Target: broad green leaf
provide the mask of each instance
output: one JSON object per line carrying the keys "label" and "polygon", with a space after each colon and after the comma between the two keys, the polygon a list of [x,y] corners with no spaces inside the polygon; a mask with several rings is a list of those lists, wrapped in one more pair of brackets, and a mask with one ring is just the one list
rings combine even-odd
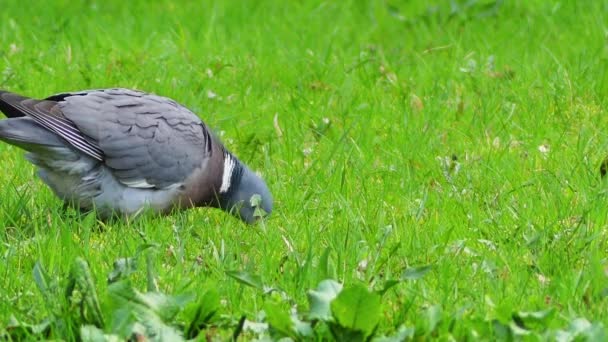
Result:
{"label": "broad green leaf", "polygon": [[146,334],[150,341],[173,341],[177,342],[184,341],[182,334],[174,327],[161,320],[156,314],[151,311],[140,308],[136,308],[135,311],[139,323],[145,328]]}
{"label": "broad green leaf", "polygon": [[559,330],[554,333],[554,339],[559,342],[582,341],[604,341],[608,340],[608,333],[602,323],[592,323],[584,318],[576,318],[570,322],[567,330]]}
{"label": "broad green leaf", "polygon": [[[250,332],[256,334],[264,334],[268,332],[269,328],[269,324],[264,322],[259,322],[246,320],[244,315],[239,322],[239,326],[237,326],[237,329],[233,335],[234,336],[241,333],[243,331]],[[239,332],[238,330],[240,326],[241,330]]]}
{"label": "broad green leaf", "polygon": [[137,269],[137,263],[135,258],[121,258],[116,260],[113,264],[114,269],[112,271],[108,276],[108,283],[112,283],[124,278],[135,272]]}
{"label": "broad green leaf", "polygon": [[568,331],[576,335],[585,331],[590,328],[592,324],[586,319],[584,318],[577,318],[570,322]]}
{"label": "broad green leaf", "polygon": [[171,321],[175,316],[179,313],[180,307],[175,297],[158,292],[153,292],[141,293],[137,292],[137,296],[140,302],[144,304],[158,314],[160,318],[167,322]]}
{"label": "broad green leaf", "polygon": [[349,330],[362,332],[364,337],[370,336],[374,331],[381,317],[381,298],[378,294],[371,292],[362,285],[356,285],[342,290],[335,299],[331,303],[331,310],[336,321],[339,325]]}
{"label": "broad green leaf", "polygon": [[412,340],[415,335],[416,329],[412,327],[406,327],[402,325],[394,334],[388,336],[384,336],[372,339],[373,342],[399,342],[403,341]]}
{"label": "broad green leaf", "polygon": [[314,333],[312,326],[310,322],[300,320],[296,314],[292,314],[291,317],[295,332],[301,337],[311,337],[315,334]]}
{"label": "broad green leaf", "polygon": [[120,308],[126,309],[134,316],[135,322],[144,327],[145,335],[149,340],[156,341],[182,341],[184,340],[180,332],[174,327],[169,324],[179,311],[178,299],[156,292],[150,292],[143,294],[131,287],[128,283],[122,281],[111,284],[108,288],[111,298],[118,304]]}
{"label": "broad green leaf", "polygon": [[159,292],[152,292],[142,293],[133,288],[128,284],[124,282],[117,282],[109,286],[109,291],[114,298],[119,300],[129,302],[133,304],[142,306],[158,314],[161,319],[165,321],[170,321],[180,312],[180,304],[176,298]]}
{"label": "broad green leaf", "polygon": [[365,336],[364,332],[357,330],[353,330],[342,326],[336,323],[330,323],[329,324],[330,330],[333,336],[334,340],[341,342],[363,342],[367,340],[366,336]]}
{"label": "broad green leaf", "polygon": [[106,334],[100,329],[95,326],[91,325],[85,325],[80,327],[80,336],[83,342],[119,342],[124,341],[119,336],[111,334],[110,335]]}
{"label": "broad green leaf", "polygon": [[294,325],[288,313],[283,310],[279,305],[269,301],[264,304],[264,310],[266,314],[266,320],[269,325],[271,331],[278,335],[278,337],[292,337],[296,336],[295,332]]}
{"label": "broad green leaf", "polygon": [[261,278],[258,276],[245,271],[227,271],[226,274],[232,278],[243,284],[257,289],[264,292],[264,287]]}
{"label": "broad green leaf", "polygon": [[594,322],[589,328],[585,330],[582,336],[584,336],[587,341],[607,341],[608,339],[608,334],[606,330],[601,322]]}
{"label": "broad green leaf", "polygon": [[107,330],[112,332],[121,336],[129,336],[132,334],[133,324],[135,321],[135,316],[128,305],[126,305],[123,303],[116,303],[115,301],[111,301],[116,305],[112,308],[111,314],[107,316],[109,319],[109,323],[107,327]]}
{"label": "broad green leaf", "polygon": [[308,319],[313,320],[317,320],[328,321],[332,319],[332,316],[330,304],[338,295],[342,289],[342,284],[330,279],[322,280],[315,290],[309,290],[307,294],[310,307],[310,310],[308,315]]}
{"label": "broad green leaf", "polygon": [[408,267],[403,273],[401,277],[401,280],[416,280],[421,278],[425,275],[432,269],[431,265],[425,265],[427,266]]}

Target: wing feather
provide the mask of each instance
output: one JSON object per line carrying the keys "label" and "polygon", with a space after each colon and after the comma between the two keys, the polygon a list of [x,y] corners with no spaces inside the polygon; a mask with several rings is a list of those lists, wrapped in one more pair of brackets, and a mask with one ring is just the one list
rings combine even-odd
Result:
{"label": "wing feather", "polygon": [[84,136],[68,119],[52,114],[48,108],[52,108],[52,103],[47,103],[50,101],[40,101],[31,99],[27,99],[8,93],[1,93],[3,101],[14,109],[30,117],[36,122],[47,129],[57,134],[77,149],[90,156],[98,160],[103,160],[103,152],[99,147],[87,140]]}
{"label": "wing feather", "polygon": [[61,137],[77,150],[103,163],[112,170],[116,178],[126,186],[138,188],[166,188],[180,184],[205,163],[206,158],[211,158],[212,144],[216,143],[211,133],[200,119],[188,109],[167,98],[127,89],[100,89],[53,95],[43,100],[34,100],[11,93],[0,91],[0,109],[11,117],[27,116],[46,129]]}
{"label": "wing feather", "polygon": [[133,187],[149,188],[153,186],[157,188],[166,188],[182,182],[199,167],[211,154],[212,135],[204,124],[194,113],[172,100],[163,97],[122,89],[110,89],[91,92],[74,96],[66,96],[59,104],[62,113],[68,119],[85,135],[92,138],[105,155],[105,164],[113,170],[115,175],[123,184]]}

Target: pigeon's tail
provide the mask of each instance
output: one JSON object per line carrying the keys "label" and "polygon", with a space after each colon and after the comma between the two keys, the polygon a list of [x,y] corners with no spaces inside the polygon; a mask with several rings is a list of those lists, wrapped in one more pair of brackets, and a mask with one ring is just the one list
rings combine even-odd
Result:
{"label": "pigeon's tail", "polygon": [[22,100],[27,100],[28,98],[4,90],[0,90],[0,111],[4,113],[8,118],[13,118],[22,117],[26,114],[21,110],[14,104],[19,104]]}
{"label": "pigeon's tail", "polygon": [[65,147],[66,143],[58,136],[54,133],[47,130],[28,117],[19,117],[0,120],[0,140],[1,140],[31,152],[37,152],[48,149],[50,147]]}

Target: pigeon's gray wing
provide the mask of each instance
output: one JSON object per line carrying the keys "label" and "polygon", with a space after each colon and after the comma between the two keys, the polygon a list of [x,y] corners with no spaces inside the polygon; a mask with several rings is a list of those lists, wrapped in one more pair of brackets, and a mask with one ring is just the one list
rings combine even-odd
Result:
{"label": "pigeon's gray wing", "polygon": [[130,187],[145,188],[164,188],[181,183],[205,162],[211,153],[211,134],[201,120],[186,108],[167,98],[125,89],[106,89],[78,93],[54,95],[48,99],[57,101],[57,106],[65,118],[70,121],[86,138],[93,146],[97,146],[103,153],[103,161],[113,172],[120,182]]}
{"label": "pigeon's gray wing", "polygon": [[103,160],[103,153],[99,148],[96,143],[89,139],[81,132],[67,119],[63,115],[57,108],[57,102],[49,100],[36,100],[5,91],[0,91],[0,110],[10,118],[16,118],[26,116],[47,130],[56,134],[64,139],[72,146],[95,159],[99,160]]}

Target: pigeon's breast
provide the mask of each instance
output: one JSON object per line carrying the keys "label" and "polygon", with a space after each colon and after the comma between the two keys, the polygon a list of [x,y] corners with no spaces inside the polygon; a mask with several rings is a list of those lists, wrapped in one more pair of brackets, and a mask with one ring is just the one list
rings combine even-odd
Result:
{"label": "pigeon's breast", "polygon": [[200,165],[184,182],[181,188],[180,201],[180,207],[207,206],[219,207],[218,196],[222,183],[222,179],[224,163],[224,150],[221,144],[212,144],[211,152],[206,159],[204,158]]}

